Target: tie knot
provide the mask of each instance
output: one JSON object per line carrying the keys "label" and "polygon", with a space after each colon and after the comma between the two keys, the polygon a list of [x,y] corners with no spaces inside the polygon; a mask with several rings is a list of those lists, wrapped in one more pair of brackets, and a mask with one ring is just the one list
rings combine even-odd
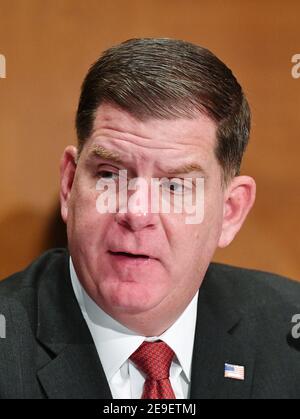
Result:
{"label": "tie knot", "polygon": [[164,379],[169,378],[169,372],[171,363],[174,356],[173,350],[165,343],[161,341],[156,342],[145,342],[131,355],[130,359],[135,363],[138,368],[146,374],[149,379],[156,380],[160,380]]}

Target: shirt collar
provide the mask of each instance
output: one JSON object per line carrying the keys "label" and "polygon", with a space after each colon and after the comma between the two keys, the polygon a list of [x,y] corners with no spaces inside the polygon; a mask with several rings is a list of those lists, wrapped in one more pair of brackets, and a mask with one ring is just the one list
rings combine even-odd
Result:
{"label": "shirt collar", "polygon": [[133,352],[146,340],[148,341],[161,340],[168,344],[175,354],[189,383],[191,379],[191,368],[197,312],[198,291],[188,306],[171,327],[158,337],[147,338],[138,334],[122,325],[102,310],[88,295],[85,291],[80,282],[75,271],[71,257],[70,260],[70,274],[74,292],[83,314],[91,333],[105,373],[109,382],[113,376],[128,359]]}

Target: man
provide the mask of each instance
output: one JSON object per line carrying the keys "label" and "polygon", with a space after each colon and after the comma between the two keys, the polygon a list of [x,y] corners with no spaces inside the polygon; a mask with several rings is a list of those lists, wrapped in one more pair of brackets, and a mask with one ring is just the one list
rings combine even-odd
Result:
{"label": "man", "polygon": [[[261,398],[269,397],[292,398],[300,396],[300,360],[299,345],[292,333],[292,317],[299,312],[300,289],[297,283],[270,274],[211,263],[216,248],[228,246],[239,230],[255,200],[255,182],[251,177],[238,174],[251,127],[249,106],[240,86],[230,70],[208,50],[186,42],[167,39],[133,39],[107,50],[90,69],[83,84],[76,119],[78,147],[67,146],[61,161],[61,214],[67,226],[68,250],[58,249],[47,252],[26,269],[0,284],[1,312],[6,318],[6,338],[0,340],[0,395],[4,398]],[[178,209],[181,197],[187,202],[191,204]],[[158,183],[158,196],[151,193]],[[191,219],[192,210],[199,216]],[[164,202],[168,211],[161,210]]]}

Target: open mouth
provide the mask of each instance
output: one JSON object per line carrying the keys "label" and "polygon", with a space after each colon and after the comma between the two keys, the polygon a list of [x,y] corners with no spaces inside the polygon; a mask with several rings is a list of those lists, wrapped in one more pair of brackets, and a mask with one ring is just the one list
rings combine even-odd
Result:
{"label": "open mouth", "polygon": [[109,253],[115,256],[123,256],[131,258],[137,258],[146,259],[150,259],[150,257],[146,255],[142,254],[135,254],[124,252],[115,252],[109,251]]}

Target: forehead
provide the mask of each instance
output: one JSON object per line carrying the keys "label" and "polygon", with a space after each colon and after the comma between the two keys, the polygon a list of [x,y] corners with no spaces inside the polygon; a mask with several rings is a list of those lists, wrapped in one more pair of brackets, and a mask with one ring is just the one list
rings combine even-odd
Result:
{"label": "forehead", "polygon": [[97,145],[116,151],[125,157],[131,158],[134,156],[142,160],[153,159],[157,160],[166,159],[182,161],[186,161],[189,157],[198,158],[202,161],[208,162],[212,159],[215,159],[216,131],[216,124],[208,117],[199,113],[199,115],[193,119],[179,118],[167,120],[151,119],[143,121],[136,119],[134,116],[112,104],[102,103],[96,111],[92,132],[90,137],[87,142],[85,149],[89,152]]}

